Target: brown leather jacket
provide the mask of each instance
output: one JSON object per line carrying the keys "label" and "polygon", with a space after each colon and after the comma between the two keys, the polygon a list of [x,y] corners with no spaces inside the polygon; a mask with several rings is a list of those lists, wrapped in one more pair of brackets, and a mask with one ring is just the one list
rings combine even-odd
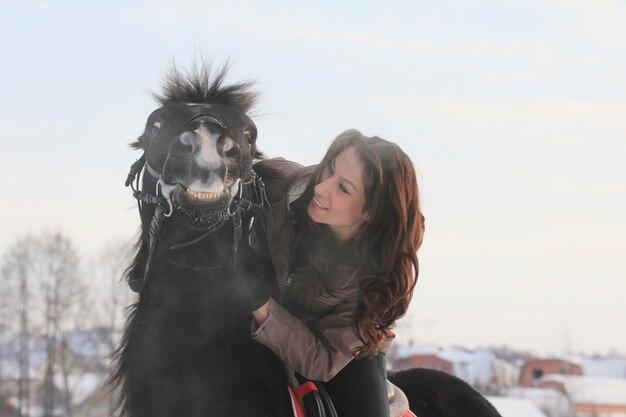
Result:
{"label": "brown leather jacket", "polygon": [[[296,317],[275,300],[270,300],[268,319],[253,331],[253,337],[259,342],[268,347],[290,367],[309,379],[324,381],[330,380],[346,365],[353,359],[352,350],[363,345],[354,328],[354,315],[357,306],[358,278],[353,268],[345,270],[331,294],[323,290],[304,293],[298,301],[308,314]],[[294,200],[302,193],[315,166],[303,167],[297,163],[278,158],[258,162],[255,166],[256,172],[263,178],[271,205],[268,221],[268,240],[281,294],[284,294],[289,281],[298,279],[298,275],[290,274],[290,261],[293,238],[293,231],[288,210],[289,203]]]}

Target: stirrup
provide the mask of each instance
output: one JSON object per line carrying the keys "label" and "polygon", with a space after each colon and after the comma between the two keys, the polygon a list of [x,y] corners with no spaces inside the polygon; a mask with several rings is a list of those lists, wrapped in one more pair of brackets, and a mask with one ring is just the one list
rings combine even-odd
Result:
{"label": "stirrup", "polygon": [[[312,381],[304,381],[299,387],[294,390],[290,389],[300,406],[303,417],[338,417],[334,406],[330,397],[323,384],[317,384]],[[294,405],[294,412],[297,417],[300,417],[297,411],[297,407]]]}

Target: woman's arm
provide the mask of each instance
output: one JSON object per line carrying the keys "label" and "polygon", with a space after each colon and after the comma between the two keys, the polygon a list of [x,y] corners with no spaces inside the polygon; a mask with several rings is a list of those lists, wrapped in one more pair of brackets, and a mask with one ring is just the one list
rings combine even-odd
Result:
{"label": "woman's arm", "polygon": [[305,377],[312,380],[327,381],[331,379],[353,359],[351,351],[362,344],[353,327],[353,315],[355,306],[348,302],[342,303],[331,313],[326,315],[316,322],[314,328],[307,327],[304,323],[272,299],[267,303],[252,313],[259,326],[252,333],[253,338],[270,349],[288,365]]}

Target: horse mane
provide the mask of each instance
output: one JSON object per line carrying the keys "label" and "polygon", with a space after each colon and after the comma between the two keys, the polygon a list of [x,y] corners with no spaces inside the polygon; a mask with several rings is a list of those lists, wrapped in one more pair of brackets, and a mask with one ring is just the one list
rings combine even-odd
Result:
{"label": "horse mane", "polygon": [[[212,73],[212,61],[202,58],[200,63],[194,62],[191,68],[186,70],[178,67],[174,61],[170,65],[163,78],[162,92],[160,93],[151,90],[147,91],[161,107],[174,103],[211,104],[222,105],[232,109],[233,111],[253,117],[254,115],[250,113],[258,101],[260,93],[254,89],[256,83],[252,81],[244,81],[225,85],[225,80],[231,65],[228,61],[220,67],[217,72]],[[130,143],[130,147],[137,150],[141,148],[141,144],[138,140]],[[263,155],[259,151],[259,156]]]}
{"label": "horse mane", "polygon": [[173,61],[166,73],[161,93],[149,92],[152,96],[161,106],[176,103],[216,104],[226,106],[239,113],[246,114],[253,108],[259,97],[259,93],[254,90],[255,81],[246,81],[225,85],[225,79],[230,66],[228,61],[216,72],[212,74],[212,61],[203,58],[199,64],[195,63],[190,70],[179,69]]}

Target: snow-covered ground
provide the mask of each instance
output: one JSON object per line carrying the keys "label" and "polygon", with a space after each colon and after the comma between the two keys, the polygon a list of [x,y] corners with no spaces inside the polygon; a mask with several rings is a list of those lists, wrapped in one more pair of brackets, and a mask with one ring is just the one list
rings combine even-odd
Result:
{"label": "snow-covered ground", "polygon": [[521,398],[499,397],[490,397],[487,398],[500,414],[504,417],[547,417],[539,408],[529,401]]}
{"label": "snow-covered ground", "polygon": [[540,409],[544,411],[548,417],[565,416],[570,415],[570,402],[564,394],[554,389],[533,388],[519,387],[512,387],[507,390],[506,396],[510,398],[517,398],[526,400],[530,402]]}

